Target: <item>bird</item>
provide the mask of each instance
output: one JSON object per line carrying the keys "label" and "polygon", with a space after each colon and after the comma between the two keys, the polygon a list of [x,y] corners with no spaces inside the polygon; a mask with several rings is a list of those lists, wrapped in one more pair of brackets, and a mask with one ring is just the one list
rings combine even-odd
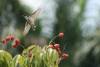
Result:
{"label": "bird", "polygon": [[23,34],[26,35],[27,35],[30,29],[32,28],[33,30],[34,31],[36,27],[35,23],[35,19],[36,21],[38,14],[39,16],[40,10],[41,9],[37,9],[37,10],[33,12],[30,16],[25,16],[25,19],[28,21],[26,21]]}

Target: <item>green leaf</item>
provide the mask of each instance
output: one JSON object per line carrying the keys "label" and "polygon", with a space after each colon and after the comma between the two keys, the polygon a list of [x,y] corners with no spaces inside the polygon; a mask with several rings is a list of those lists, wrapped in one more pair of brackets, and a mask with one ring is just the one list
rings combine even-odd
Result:
{"label": "green leaf", "polygon": [[28,59],[20,55],[16,55],[13,59],[12,63],[13,61],[13,67],[28,67],[27,60]]}
{"label": "green leaf", "polygon": [[0,50],[0,67],[11,67],[11,64],[12,58],[11,54],[6,51],[2,50]]}

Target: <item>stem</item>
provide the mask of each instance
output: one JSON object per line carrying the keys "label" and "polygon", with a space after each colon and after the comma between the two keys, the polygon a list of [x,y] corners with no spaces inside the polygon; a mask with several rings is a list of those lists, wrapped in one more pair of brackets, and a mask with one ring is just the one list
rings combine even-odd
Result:
{"label": "stem", "polygon": [[59,36],[57,34],[54,38],[53,36],[53,39],[50,40],[49,45]]}
{"label": "stem", "polygon": [[26,48],[22,45],[18,45],[20,46],[24,49]]}

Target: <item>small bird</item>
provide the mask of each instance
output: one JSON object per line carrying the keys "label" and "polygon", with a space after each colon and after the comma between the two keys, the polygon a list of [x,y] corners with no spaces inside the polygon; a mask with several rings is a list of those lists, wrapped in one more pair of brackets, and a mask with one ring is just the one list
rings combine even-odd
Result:
{"label": "small bird", "polygon": [[25,26],[23,34],[26,35],[27,35],[31,27],[33,30],[34,31],[36,27],[35,24],[35,20],[36,20],[38,15],[40,11],[40,9],[38,9],[29,16],[25,16],[26,21],[27,19]]}

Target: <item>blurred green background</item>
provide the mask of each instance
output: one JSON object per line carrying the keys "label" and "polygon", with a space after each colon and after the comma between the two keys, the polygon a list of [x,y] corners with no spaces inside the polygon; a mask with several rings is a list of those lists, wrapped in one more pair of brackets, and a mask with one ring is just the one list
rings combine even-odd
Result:
{"label": "blurred green background", "polygon": [[[41,10],[39,15],[37,18],[36,23],[35,21],[37,28],[36,26],[36,30],[34,31],[31,29],[27,35],[27,36],[22,38],[23,44],[26,47],[32,44],[37,44],[41,46],[48,44],[49,41],[56,35],[60,32],[64,32],[65,35],[63,40],[59,39],[56,39],[55,41],[60,44],[63,49],[64,46],[65,50],[63,51],[68,52],[69,56],[68,60],[62,60],[60,64],[59,63],[59,67],[100,67],[100,40],[99,42],[100,36],[100,18],[99,20],[100,14],[100,1],[98,0],[0,0],[0,40],[1,40],[7,36],[9,34],[13,34],[17,36],[22,36],[22,32],[23,33],[26,20],[24,17],[24,16],[28,16],[37,9],[40,8]],[[10,46],[5,47],[1,45],[1,49],[5,49],[15,54],[20,53],[24,49],[21,47],[16,48],[18,49],[12,49],[8,47]]]}

